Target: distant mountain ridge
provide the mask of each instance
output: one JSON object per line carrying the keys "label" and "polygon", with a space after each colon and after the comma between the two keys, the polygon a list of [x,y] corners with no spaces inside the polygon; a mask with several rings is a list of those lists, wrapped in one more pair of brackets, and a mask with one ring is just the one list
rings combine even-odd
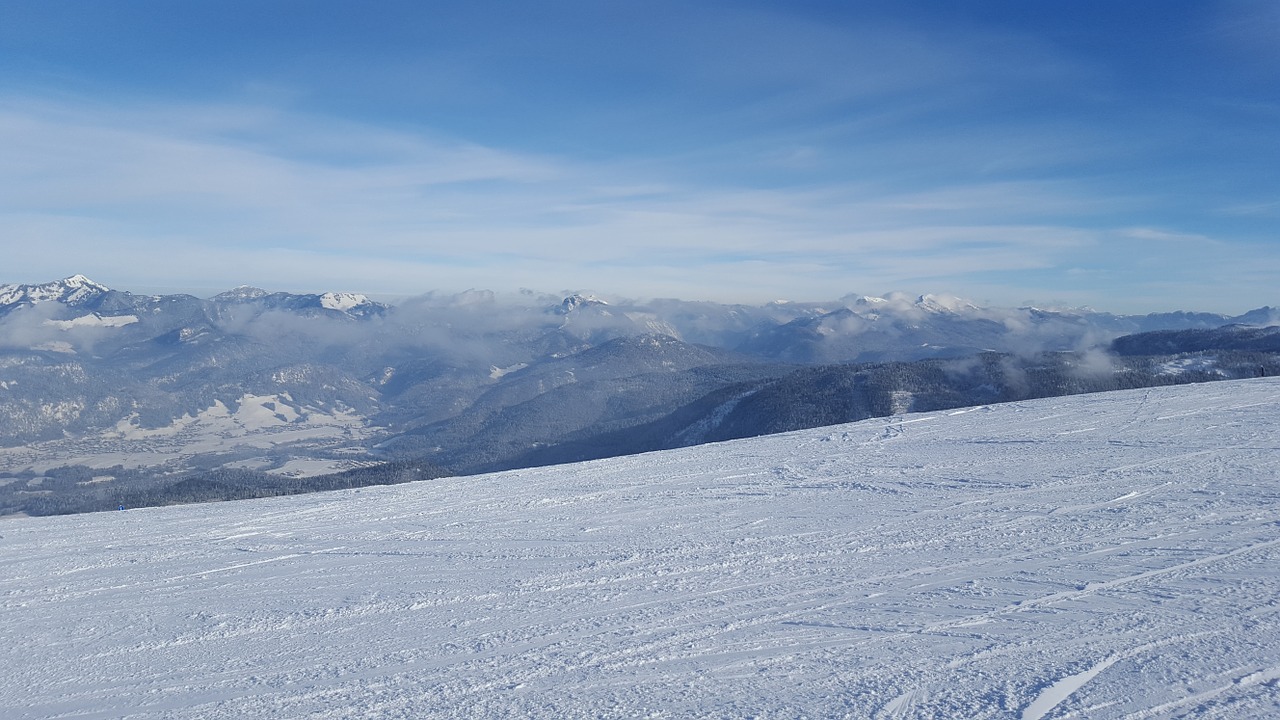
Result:
{"label": "distant mountain ridge", "polygon": [[0,317],[20,309],[48,303],[110,315],[165,306],[198,305],[210,316],[239,318],[276,311],[319,317],[369,319],[397,312],[444,315],[459,308],[480,306],[484,311],[527,323],[531,316],[541,316],[542,325],[555,325],[573,335],[596,342],[625,335],[662,333],[683,341],[725,348],[771,360],[802,362],[856,362],[963,355],[984,351],[1057,350],[1104,342],[1121,335],[1158,330],[1210,329],[1232,324],[1259,325],[1280,324],[1280,311],[1267,305],[1237,316],[1179,310],[1145,315],[1118,315],[1086,309],[1047,310],[1034,307],[1008,308],[983,307],[950,295],[928,294],[915,297],[892,293],[885,297],[851,295],[830,303],[773,303],[756,306],[670,300],[611,302],[591,295],[575,294],[553,301],[550,296],[535,296],[534,306],[503,305],[491,293],[474,292],[440,298],[431,295],[427,303],[415,298],[395,306],[378,303],[361,294],[342,292],[298,294],[241,286],[204,300],[188,295],[140,295],[114,290],[78,274],[51,283],[0,285]]}
{"label": "distant mountain ridge", "polygon": [[[293,294],[243,286],[203,299],[188,295],[134,295],[77,275],[52,283],[0,286],[0,487],[24,488],[61,466],[124,467],[101,477],[132,477],[144,467],[162,475],[226,469],[299,478],[395,461],[423,461],[455,471],[502,468],[688,444],[949,403],[1020,397],[1015,374],[963,385],[952,374],[939,382],[936,368],[957,368],[982,357],[991,369],[1057,367],[1041,377],[1040,394],[1115,386],[1108,378],[1089,384],[1071,379],[1071,368],[1097,359],[1089,353],[1162,358],[1100,363],[1109,372],[1126,367],[1123,386],[1245,376],[1271,370],[1270,354],[1278,312],[1267,306],[1236,317],[1186,311],[1136,316],[1080,311],[984,307],[946,295],[849,296],[830,303],[771,303],[755,306],[667,299],[639,302],[577,294],[564,297],[530,294],[507,300],[487,291],[421,296],[388,306],[356,293]],[[1075,353],[1077,361],[1044,354]]]}
{"label": "distant mountain ridge", "polygon": [[388,311],[388,306],[371,300],[365,295],[356,293],[330,292],[319,294],[296,294],[281,292],[270,292],[259,288],[242,286],[215,296],[208,301],[223,312],[232,307],[248,306],[259,312],[283,310],[307,314],[334,313],[354,318],[363,318],[381,315]]}

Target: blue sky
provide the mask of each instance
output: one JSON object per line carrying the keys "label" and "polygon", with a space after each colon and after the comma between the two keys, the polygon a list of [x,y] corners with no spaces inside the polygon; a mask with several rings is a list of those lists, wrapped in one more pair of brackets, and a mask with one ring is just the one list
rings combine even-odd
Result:
{"label": "blue sky", "polygon": [[0,2],[0,282],[39,282],[79,272],[119,289],[212,293],[241,283],[295,291],[350,290],[391,296],[476,288],[744,301],[834,299],[849,293],[949,293],[992,304],[1086,305],[1125,313],[1182,308],[1235,313],[1280,299],[1280,3],[1235,1],[909,2],[240,2],[236,0]]}

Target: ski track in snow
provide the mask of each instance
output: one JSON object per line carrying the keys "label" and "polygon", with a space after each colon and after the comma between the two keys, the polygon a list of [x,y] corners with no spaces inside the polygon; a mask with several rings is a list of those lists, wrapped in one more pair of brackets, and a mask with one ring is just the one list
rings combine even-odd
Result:
{"label": "ski track in snow", "polygon": [[722,444],[572,465],[296,497],[51,518],[19,518],[0,523],[0,709],[2,718],[405,718],[466,717],[1058,718],[1277,717],[1280,705],[1280,380],[1260,379],[1064,398],[896,417]]}

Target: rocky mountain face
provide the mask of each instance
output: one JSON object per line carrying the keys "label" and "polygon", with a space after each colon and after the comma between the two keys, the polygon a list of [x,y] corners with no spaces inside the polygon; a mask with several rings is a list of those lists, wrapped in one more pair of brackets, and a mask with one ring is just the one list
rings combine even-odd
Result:
{"label": "rocky mountain face", "polygon": [[[641,303],[577,295],[561,298],[528,294],[511,301],[486,292],[423,296],[388,306],[354,293],[292,294],[242,286],[207,299],[186,295],[134,295],[77,276],[38,285],[0,285],[0,488],[40,495],[40,479],[67,465],[99,469],[82,482],[107,487],[130,472],[170,475],[218,469],[303,477],[385,463],[424,461],[459,473],[619,454],[842,421],[878,414],[1141,383],[1238,376],[1270,366],[1238,354],[1274,352],[1273,310],[1263,307],[1238,318],[1190,312],[1140,316],[1029,308],[983,308],[949,296],[847,297],[831,303],[773,303],[755,306],[664,300]],[[1101,349],[1110,357],[1201,354],[1169,368],[1149,360],[1108,361],[1098,382],[1079,382],[1074,364],[1097,364]],[[1154,335],[1115,339],[1151,329]],[[1075,353],[1045,361],[1046,353]]]}

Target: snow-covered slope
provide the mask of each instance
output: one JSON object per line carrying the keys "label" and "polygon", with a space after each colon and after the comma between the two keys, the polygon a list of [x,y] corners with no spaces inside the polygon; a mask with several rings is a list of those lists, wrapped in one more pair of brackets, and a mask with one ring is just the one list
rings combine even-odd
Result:
{"label": "snow-covered slope", "polygon": [[5,521],[0,529],[0,716],[7,718],[765,717],[1038,718],[1276,717],[1280,707],[1280,380],[1265,379],[1071,397],[894,418],[599,462],[274,500]]}

